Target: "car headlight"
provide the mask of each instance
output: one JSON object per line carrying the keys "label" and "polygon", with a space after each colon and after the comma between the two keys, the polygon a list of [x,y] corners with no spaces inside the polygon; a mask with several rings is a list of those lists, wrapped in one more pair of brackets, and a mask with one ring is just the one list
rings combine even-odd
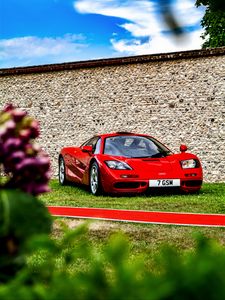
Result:
{"label": "car headlight", "polygon": [[124,170],[130,170],[132,169],[127,163],[119,161],[111,160],[107,160],[109,161],[105,161],[106,165],[111,169]]}
{"label": "car headlight", "polygon": [[185,160],[181,161],[181,165],[183,169],[197,168],[198,166],[198,161],[194,159],[188,159],[190,160]]}

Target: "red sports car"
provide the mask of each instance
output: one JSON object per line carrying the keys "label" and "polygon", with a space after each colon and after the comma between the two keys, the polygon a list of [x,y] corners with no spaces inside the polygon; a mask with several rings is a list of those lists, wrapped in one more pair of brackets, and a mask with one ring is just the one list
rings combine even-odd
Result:
{"label": "red sports car", "polygon": [[190,153],[186,153],[187,148],[184,144],[180,146],[180,153],[176,154],[172,153],[167,147],[153,137],[143,134],[138,134],[123,132],[103,134],[94,136],[79,147],[67,147],[62,149],[59,156],[59,181],[62,186],[69,181],[89,186],[92,194],[97,195],[101,193],[142,193],[148,190],[154,189],[167,189],[174,187],[186,192],[194,192],[199,190],[202,184],[203,176],[201,164],[196,155]]}

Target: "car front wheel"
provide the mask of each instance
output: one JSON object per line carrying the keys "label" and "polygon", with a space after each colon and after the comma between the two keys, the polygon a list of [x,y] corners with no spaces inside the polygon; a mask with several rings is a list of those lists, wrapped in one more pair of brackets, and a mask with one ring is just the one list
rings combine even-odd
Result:
{"label": "car front wheel", "polygon": [[59,182],[61,185],[65,185],[67,183],[66,176],[66,171],[65,164],[64,160],[62,156],[60,156],[59,159],[59,172],[58,174],[59,178]]}
{"label": "car front wheel", "polygon": [[102,193],[101,182],[100,177],[100,173],[98,164],[95,162],[91,165],[90,174],[90,189],[92,194],[94,195],[98,195]]}

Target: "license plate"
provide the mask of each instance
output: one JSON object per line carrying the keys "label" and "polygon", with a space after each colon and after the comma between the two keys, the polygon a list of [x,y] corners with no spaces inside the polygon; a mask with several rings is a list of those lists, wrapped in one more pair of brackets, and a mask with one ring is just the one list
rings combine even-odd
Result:
{"label": "license plate", "polygon": [[180,186],[180,179],[159,179],[155,180],[149,180],[149,187],[175,187]]}

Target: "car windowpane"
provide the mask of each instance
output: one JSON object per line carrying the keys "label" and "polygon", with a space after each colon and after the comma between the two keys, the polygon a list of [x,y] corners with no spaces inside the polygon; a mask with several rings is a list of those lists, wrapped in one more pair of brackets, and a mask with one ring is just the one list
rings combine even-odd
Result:
{"label": "car windowpane", "polygon": [[89,140],[82,145],[84,146],[93,146],[93,148],[96,144],[99,138],[100,137],[95,136],[97,137],[94,137]]}
{"label": "car windowpane", "polygon": [[137,158],[146,157],[161,157],[169,155],[170,151],[168,149],[158,142],[154,140],[147,137],[137,136],[113,136],[115,137],[106,138],[105,142],[104,153],[105,154],[117,156],[121,156]]}
{"label": "car windowpane", "polygon": [[94,152],[94,154],[99,154],[100,152],[101,140],[100,137],[97,141]]}

